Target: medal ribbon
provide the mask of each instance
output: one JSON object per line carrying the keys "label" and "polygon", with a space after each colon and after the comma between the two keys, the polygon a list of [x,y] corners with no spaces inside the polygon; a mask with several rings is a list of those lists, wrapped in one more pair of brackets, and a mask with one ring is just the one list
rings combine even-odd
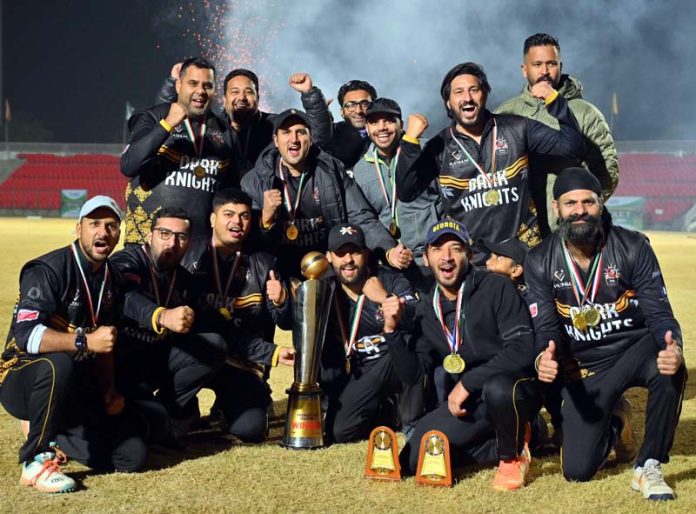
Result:
{"label": "medal ribbon", "polygon": [[476,162],[463,145],[455,136],[453,129],[450,126],[450,135],[455,142],[463,152],[468,160],[486,180],[492,189],[494,185],[493,175],[496,170],[496,152],[497,130],[497,125],[494,117],[492,117],[493,123],[492,152],[492,163],[490,172],[490,176],[484,171],[480,165]]}
{"label": "medal ribbon", "polygon": [[284,188],[284,199],[286,206],[286,208],[291,218],[289,222],[293,223],[295,219],[296,213],[301,199],[306,173],[301,173],[300,179],[294,205],[291,203],[288,185],[282,166],[282,160],[279,159],[279,169],[280,175]]}
{"label": "medal ribbon", "polygon": [[340,300],[337,295],[334,297],[339,319],[339,323],[344,343],[345,352],[347,357],[351,355],[354,348],[361,317],[366,298],[364,294],[358,296],[352,320],[351,321],[350,333],[347,333],[343,312]]}
{"label": "medal ribbon", "polygon": [[374,162],[373,162],[376,174],[384,197],[387,204],[390,208],[391,216],[391,220],[397,221],[397,216],[396,209],[398,201],[397,198],[395,177],[396,167],[399,158],[400,148],[397,151],[390,163],[389,168],[391,187],[391,198],[388,194],[383,176],[382,176],[377,149],[375,147],[373,154]]}
{"label": "medal ribbon", "polygon": [[189,119],[185,117],[184,123],[189,137],[194,146],[195,154],[200,158],[203,149],[204,137],[207,129],[207,125],[205,121],[200,124],[199,139],[197,139],[193,131],[192,126]]}
{"label": "medal ribbon", "polygon": [[232,280],[238,268],[240,260],[240,251],[237,251],[234,263],[229,275],[228,276],[224,290],[223,291],[222,286],[217,258],[217,252],[215,246],[211,242],[212,252],[213,270],[217,289],[220,296],[221,300],[225,300],[227,298]]}
{"label": "medal ribbon", "polygon": [[73,242],[71,246],[72,252],[78,267],[86,294],[93,327],[97,326],[102,303],[102,300],[106,285],[109,278],[109,270],[108,263],[105,263],[104,279],[103,279],[99,294],[96,312],[95,312],[90,289],[83,269],[80,260],[77,247],[77,243]]}
{"label": "medal ribbon", "polygon": [[461,343],[461,319],[463,298],[463,294],[465,287],[465,282],[462,282],[457,295],[456,307],[455,314],[454,333],[450,332],[445,321],[440,300],[440,290],[439,286],[436,286],[433,296],[433,306],[436,316],[440,323],[452,353],[457,353]]}
{"label": "medal ribbon", "polygon": [[[589,303],[593,304],[595,300],[599,287],[603,259],[601,249],[594,257],[590,269],[589,274],[591,282],[586,287],[582,280],[580,273],[568,249],[564,240],[562,239],[563,253],[566,266],[572,278],[571,285],[579,307],[582,307],[587,301],[589,295]],[[582,293],[582,299],[579,297]]]}
{"label": "medal ribbon", "polygon": [[166,308],[168,305],[172,295],[176,278],[176,268],[174,271],[171,278],[167,295],[166,300],[162,304],[159,289],[159,285],[156,271],[152,260],[147,250],[147,245],[142,245],[142,249],[145,254],[147,259],[149,263],[149,267],[152,280],[157,303],[158,305]]}

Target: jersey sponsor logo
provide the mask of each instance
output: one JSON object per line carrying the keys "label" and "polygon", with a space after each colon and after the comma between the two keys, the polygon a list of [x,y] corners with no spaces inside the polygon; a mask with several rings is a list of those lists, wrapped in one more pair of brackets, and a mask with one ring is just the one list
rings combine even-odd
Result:
{"label": "jersey sponsor logo", "polygon": [[20,309],[17,313],[17,323],[27,321],[32,321],[38,319],[39,315],[39,311],[33,310],[24,309]]}
{"label": "jersey sponsor logo", "polygon": [[607,286],[612,286],[617,284],[621,275],[620,276],[620,271],[617,265],[612,264],[606,267],[603,272],[605,282]]}
{"label": "jersey sponsor logo", "polygon": [[537,304],[536,302],[529,305],[529,309],[531,317],[533,318],[537,317],[538,313],[538,302]]}
{"label": "jersey sponsor logo", "polygon": [[221,131],[217,130],[209,130],[207,133],[211,141],[220,145],[224,144],[224,141],[223,136]]}
{"label": "jersey sponsor logo", "polygon": [[559,269],[554,272],[554,281],[553,286],[554,290],[564,289],[572,287],[570,281],[566,279],[566,273],[564,269]]}

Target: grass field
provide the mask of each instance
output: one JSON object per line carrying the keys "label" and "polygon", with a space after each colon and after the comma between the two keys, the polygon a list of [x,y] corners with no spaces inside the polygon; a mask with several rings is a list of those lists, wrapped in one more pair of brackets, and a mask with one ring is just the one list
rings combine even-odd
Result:
{"label": "grass field", "polygon": [[[76,463],[69,463],[67,470],[82,483],[80,491],[69,495],[47,496],[17,484],[20,469],[15,460],[22,438],[18,422],[0,409],[0,504],[5,512],[345,512],[428,512],[532,512],[633,513],[641,511],[696,512],[696,390],[692,381],[687,385],[682,414],[670,463],[663,468],[667,479],[679,496],[678,501],[655,505],[630,490],[630,466],[619,466],[603,470],[590,484],[567,483],[560,474],[558,456],[533,460],[529,487],[516,493],[496,493],[488,487],[494,473],[494,468],[465,469],[454,477],[458,480],[452,489],[427,489],[416,486],[412,478],[395,484],[371,483],[362,478],[367,443],[340,445],[317,451],[288,451],[277,446],[283,428],[280,421],[275,421],[269,442],[259,445],[238,445],[222,438],[191,437],[189,454],[153,454],[148,470],[138,474],[93,474]],[[28,259],[71,242],[75,222],[62,220],[35,220],[0,218],[0,329],[5,335],[16,296],[18,271]],[[696,239],[677,233],[650,233],[651,238],[665,275],[673,307],[684,331],[687,365],[696,362],[696,349],[691,343],[696,331],[693,302],[696,297]],[[292,381],[290,369],[275,369],[271,377],[277,414],[285,411],[285,389]],[[645,396],[641,390],[630,390],[629,397],[633,402],[638,432],[641,437]],[[203,409],[210,406],[211,396],[204,391],[200,396]],[[287,332],[279,339],[285,344],[290,344]]]}

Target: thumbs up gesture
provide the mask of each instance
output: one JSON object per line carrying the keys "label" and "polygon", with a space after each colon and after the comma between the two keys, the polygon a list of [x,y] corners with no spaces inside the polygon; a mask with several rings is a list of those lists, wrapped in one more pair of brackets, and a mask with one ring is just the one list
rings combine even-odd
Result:
{"label": "thumbs up gesture", "polygon": [[272,269],[269,273],[269,278],[266,284],[266,293],[269,299],[277,306],[282,306],[285,302],[287,296],[284,288],[281,282],[276,277],[275,273]]}
{"label": "thumbs up gesture", "polygon": [[657,366],[660,373],[664,375],[674,375],[682,365],[683,359],[682,350],[673,337],[672,331],[666,331],[665,338],[666,347],[658,353],[657,360]]}
{"label": "thumbs up gesture", "polygon": [[559,365],[556,359],[556,343],[551,339],[546,349],[539,355],[537,365],[538,377],[541,382],[551,383],[557,378]]}

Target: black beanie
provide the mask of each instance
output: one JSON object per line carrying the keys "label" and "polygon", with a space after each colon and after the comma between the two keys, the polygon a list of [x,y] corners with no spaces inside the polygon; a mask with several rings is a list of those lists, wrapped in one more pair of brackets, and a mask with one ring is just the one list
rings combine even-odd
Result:
{"label": "black beanie", "polygon": [[600,181],[589,171],[582,167],[571,167],[563,170],[557,177],[553,187],[553,197],[556,201],[562,195],[570,191],[577,190],[591,190],[601,197],[602,191]]}

